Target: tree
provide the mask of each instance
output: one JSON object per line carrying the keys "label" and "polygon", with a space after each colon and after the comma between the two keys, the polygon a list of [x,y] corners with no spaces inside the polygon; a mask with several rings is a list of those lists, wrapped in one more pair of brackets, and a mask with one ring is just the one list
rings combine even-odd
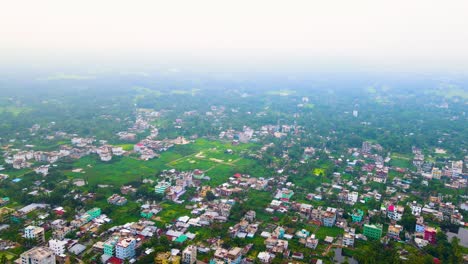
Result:
{"label": "tree", "polygon": [[411,214],[411,209],[407,207],[405,210],[405,212],[402,217],[401,224],[407,232],[413,233],[415,230],[416,221],[416,217],[415,216]]}
{"label": "tree", "polygon": [[208,201],[212,201],[216,199],[216,197],[212,191],[207,191],[206,196],[206,198]]}

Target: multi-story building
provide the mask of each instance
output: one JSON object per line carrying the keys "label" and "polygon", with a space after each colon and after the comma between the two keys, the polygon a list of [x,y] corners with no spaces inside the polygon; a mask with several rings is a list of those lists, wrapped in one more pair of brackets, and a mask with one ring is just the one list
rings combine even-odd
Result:
{"label": "multi-story building", "polygon": [[382,235],[382,226],[380,225],[369,225],[365,224],[363,230],[363,235],[370,239],[380,239]]}
{"label": "multi-story building", "polygon": [[400,221],[403,215],[404,211],[404,207],[399,205],[396,206],[391,204],[392,205],[389,205],[387,210],[387,214],[389,218],[396,221]]}
{"label": "multi-story building", "polygon": [[331,227],[334,226],[336,219],[336,208],[331,208],[329,207],[321,216],[322,220],[322,224],[327,227]]}
{"label": "multi-story building", "polygon": [[44,228],[40,227],[33,226],[29,226],[24,229],[24,237],[28,239],[35,239],[39,245],[45,242],[45,237]]}
{"label": "multi-story building", "polygon": [[214,258],[211,260],[217,263],[222,262],[226,264],[239,264],[241,263],[242,255],[242,249],[238,247],[234,247],[233,249],[227,250],[222,248],[218,248],[215,252],[214,254]]}
{"label": "multi-story building", "polygon": [[414,201],[413,202],[409,204],[409,206],[411,209],[413,215],[418,216],[421,214],[422,209],[422,205],[417,203],[418,202]]}
{"label": "multi-story building", "polygon": [[135,255],[136,239],[134,238],[125,238],[120,240],[117,244],[115,248],[116,250],[116,257],[122,259],[130,259],[134,257]]}
{"label": "multi-story building", "polygon": [[196,262],[197,260],[197,247],[193,245],[190,245],[183,250],[182,255],[182,263],[185,264],[192,264]]}
{"label": "multi-story building", "polygon": [[21,264],[55,264],[56,262],[55,256],[53,250],[47,247],[35,247],[21,254]]}
{"label": "multi-story building", "polygon": [[306,238],[306,242],[305,246],[309,248],[314,249],[318,246],[319,241],[315,236],[315,234],[312,234],[310,237]]}
{"label": "multi-story building", "polygon": [[454,215],[455,210],[455,206],[453,204],[449,203],[441,203],[439,209],[439,211],[443,213],[445,219],[445,217],[451,218],[450,217],[453,213]]}
{"label": "multi-story building", "polygon": [[65,246],[67,245],[67,241],[59,240],[55,239],[51,239],[50,241],[49,239],[49,248],[53,250],[54,254],[58,256],[64,254],[65,252]]}
{"label": "multi-story building", "polygon": [[101,209],[96,207],[89,210],[84,214],[82,215],[82,219],[83,218],[88,222],[100,216],[101,214]]}
{"label": "multi-story building", "polygon": [[365,140],[362,144],[362,149],[361,147],[362,153],[370,153],[372,146],[372,144],[370,142],[366,141]]}
{"label": "multi-story building", "polygon": [[400,238],[400,234],[403,229],[403,227],[399,225],[390,225],[388,229],[387,236],[394,239],[399,240]]}
{"label": "multi-story building", "polygon": [[363,218],[364,212],[362,210],[358,209],[356,211],[355,209],[351,215],[353,223],[354,222],[361,222]]}
{"label": "multi-story building", "polygon": [[417,217],[416,219],[415,232],[420,233],[424,233],[425,229],[424,218],[421,216]]}
{"label": "multi-story building", "polygon": [[348,193],[347,197],[347,201],[353,204],[354,204],[358,201],[359,193],[357,192],[351,192],[349,193]]}
{"label": "multi-story building", "polygon": [[348,232],[343,235],[343,245],[347,247],[352,247],[354,246],[355,234],[353,233]]}
{"label": "multi-story building", "polygon": [[119,239],[119,237],[117,236],[115,236],[108,239],[108,240],[104,242],[103,247],[104,254],[110,256],[114,256],[115,252],[115,246],[117,243]]}
{"label": "multi-story building", "polygon": [[437,167],[433,167],[432,171],[431,175],[432,173],[432,178],[435,179],[440,179],[442,175],[442,171],[438,168]]}
{"label": "multi-story building", "polygon": [[436,236],[437,230],[434,228],[430,227],[426,227],[424,231],[424,239],[428,241],[429,243],[434,244],[436,243]]}
{"label": "multi-story building", "polygon": [[163,182],[159,182],[158,185],[155,186],[155,192],[158,194],[162,194],[164,195],[166,191],[171,185],[169,182],[161,181]]}

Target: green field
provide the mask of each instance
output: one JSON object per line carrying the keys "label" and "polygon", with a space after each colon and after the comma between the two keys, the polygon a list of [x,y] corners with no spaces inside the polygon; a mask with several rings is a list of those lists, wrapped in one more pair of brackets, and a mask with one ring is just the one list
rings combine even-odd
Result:
{"label": "green field", "polygon": [[411,158],[410,156],[401,154],[394,153],[391,155],[390,166],[405,168],[408,168],[412,166],[411,162]]}
{"label": "green field", "polygon": [[[71,178],[86,178],[90,184],[107,184],[120,186],[129,182],[138,180],[149,177],[155,176],[163,170],[174,168],[178,170],[183,171],[198,169],[205,170],[207,175],[212,178],[209,184],[213,186],[221,184],[238,171],[246,171],[250,168],[255,176],[266,176],[264,168],[257,165],[255,160],[242,159],[239,153],[252,145],[248,144],[236,146],[220,142],[201,139],[193,143],[185,145],[179,145],[168,151],[161,153],[161,157],[147,161],[143,161],[133,157],[114,157],[110,162],[103,162],[98,159],[97,155],[92,155],[84,157],[72,163],[73,169],[81,168],[85,173],[79,172],[66,171],[64,174]],[[232,149],[235,154],[225,154],[226,149]]]}
{"label": "green field", "polygon": [[30,108],[25,107],[9,106],[0,106],[0,114],[4,112],[7,112],[12,114],[16,116],[22,113],[24,113],[32,111],[32,109]]}

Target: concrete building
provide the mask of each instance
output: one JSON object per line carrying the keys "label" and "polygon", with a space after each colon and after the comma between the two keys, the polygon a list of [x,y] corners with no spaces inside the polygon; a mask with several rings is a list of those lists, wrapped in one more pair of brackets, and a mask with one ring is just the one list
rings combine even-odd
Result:
{"label": "concrete building", "polygon": [[136,238],[126,238],[121,240],[117,243],[117,244],[115,248],[116,250],[116,257],[122,259],[130,259],[134,257],[135,255]]}
{"label": "concrete building", "polygon": [[399,205],[395,206],[396,205],[389,205],[387,210],[387,214],[389,218],[396,221],[400,221],[403,215],[404,211],[404,207]]}
{"label": "concrete building", "polygon": [[52,240],[49,240],[49,248],[52,249],[55,255],[61,255],[65,253],[65,246],[67,245],[67,241],[54,239],[50,239]]}
{"label": "concrete building", "polygon": [[331,208],[329,207],[321,216],[323,225],[327,227],[333,227],[335,223],[336,219],[336,208]]}
{"label": "concrete building", "polygon": [[28,239],[35,239],[39,245],[45,242],[45,237],[44,228],[40,227],[33,226],[29,226],[24,229],[24,237]]}
{"label": "concrete building", "polygon": [[364,212],[360,209],[356,209],[356,211],[355,209],[351,215],[352,218],[352,222],[361,222],[363,218],[364,214]]}
{"label": "concrete building", "polygon": [[182,263],[185,264],[192,264],[196,262],[197,260],[197,247],[193,245],[190,245],[183,250],[182,255]]}
{"label": "concrete building", "polygon": [[428,241],[429,243],[434,244],[436,243],[436,236],[437,230],[434,228],[430,227],[426,227],[426,229],[424,231],[424,239]]}
{"label": "concrete building", "polygon": [[400,234],[403,229],[404,228],[400,225],[390,225],[388,228],[387,236],[396,240],[400,240]]}
{"label": "concrete building", "polygon": [[348,232],[343,235],[343,246],[349,247],[353,247],[354,246],[355,234],[353,233]]}
{"label": "concrete building", "polygon": [[382,226],[380,225],[369,225],[365,224],[363,230],[363,235],[367,237],[369,239],[380,239],[382,235]]}
{"label": "concrete building", "polygon": [[162,181],[163,182],[159,182],[158,185],[155,186],[155,192],[158,194],[165,194],[166,190],[172,185],[168,182]]}
{"label": "concrete building", "polygon": [[56,262],[55,256],[53,250],[47,247],[35,247],[21,254],[21,264],[55,264]]}

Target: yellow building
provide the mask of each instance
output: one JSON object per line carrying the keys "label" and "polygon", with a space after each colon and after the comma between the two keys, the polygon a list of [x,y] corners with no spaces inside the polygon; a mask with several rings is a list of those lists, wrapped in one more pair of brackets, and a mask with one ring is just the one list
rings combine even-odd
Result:
{"label": "yellow building", "polygon": [[1,208],[0,209],[0,222],[6,222],[11,214],[14,212],[15,212],[15,210],[7,207],[3,207]]}
{"label": "yellow building", "polygon": [[155,264],[180,264],[180,256],[174,256],[169,253],[171,252],[161,252],[157,254],[155,258]]}

